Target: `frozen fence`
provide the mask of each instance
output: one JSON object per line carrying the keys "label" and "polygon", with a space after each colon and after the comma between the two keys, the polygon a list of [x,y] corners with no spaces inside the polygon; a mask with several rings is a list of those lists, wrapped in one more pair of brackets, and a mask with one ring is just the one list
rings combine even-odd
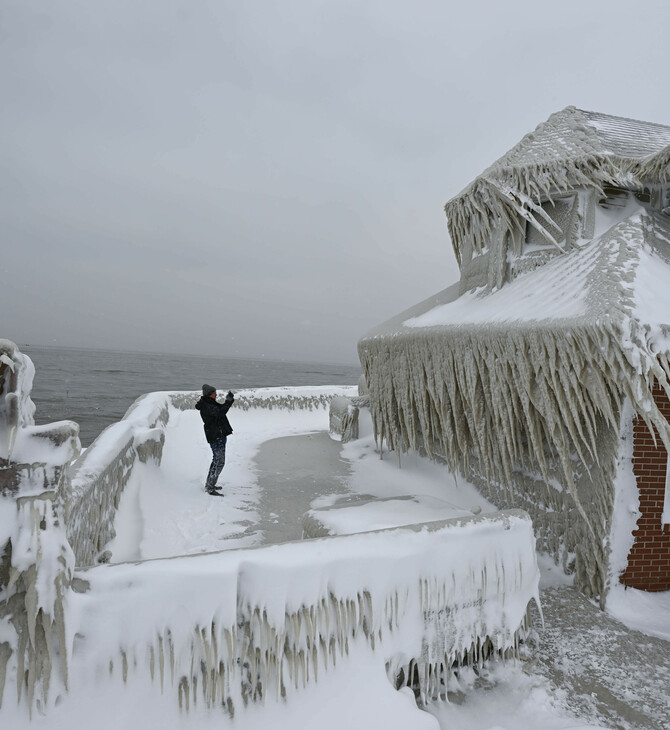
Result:
{"label": "frozen fence", "polygon": [[64,498],[68,539],[74,551],[78,565],[91,565],[104,546],[114,537],[113,522],[121,495],[129,480],[134,466],[139,462],[147,462],[150,458],[160,463],[164,441],[164,428],[169,418],[169,393],[153,393],[142,397],[133,404],[122,420],[108,427],[79,458],[73,465],[70,491]]}
{"label": "frozen fence", "polygon": [[[284,387],[258,388],[240,391],[235,393],[235,408],[243,410],[258,408],[270,409],[305,410],[327,409],[332,399],[336,397],[347,396],[354,396],[358,393],[356,386],[304,386],[296,387]],[[171,402],[174,407],[181,410],[187,410],[194,407],[201,393],[184,393],[171,393]]]}
{"label": "frozen fence", "polygon": [[91,568],[78,574],[87,586],[84,594],[74,594],[72,608],[79,624],[71,629],[86,639],[78,643],[72,657],[72,692],[84,687],[93,674],[110,681],[110,673],[127,681],[136,673],[149,673],[161,689],[171,685],[183,709],[196,702],[221,706],[232,715],[239,703],[278,698],[313,681],[346,658],[353,644],[365,643],[386,667],[392,682],[412,684],[425,700],[446,694],[449,672],[456,663],[480,661],[489,651],[505,656],[514,654],[526,627],[528,603],[537,596],[539,578],[531,522],[525,513],[515,510],[490,516],[465,518],[354,535],[197,556]]}

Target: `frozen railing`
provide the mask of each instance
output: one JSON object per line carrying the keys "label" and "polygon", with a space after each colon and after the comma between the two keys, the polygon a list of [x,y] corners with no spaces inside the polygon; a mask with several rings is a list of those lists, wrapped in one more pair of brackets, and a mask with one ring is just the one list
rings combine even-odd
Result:
{"label": "frozen railing", "polygon": [[365,395],[356,397],[338,396],[331,399],[329,411],[329,429],[332,436],[340,439],[344,443],[358,438],[359,432],[359,408],[364,406],[369,407],[369,396]]}
{"label": "frozen railing", "polygon": [[141,397],[129,409],[122,420],[106,428],[72,466],[69,493],[63,496],[66,518],[67,536],[75,554],[77,565],[89,565],[94,563],[97,556],[105,545],[115,536],[113,524],[120,497],[130,478],[135,464],[153,459],[160,463],[164,441],[164,428],[169,418],[170,395],[166,393],[153,393]]}
{"label": "frozen railing", "polygon": [[392,683],[412,685],[424,701],[446,695],[450,672],[455,664],[482,661],[487,654],[514,655],[526,628],[528,603],[537,598],[539,577],[532,524],[525,512],[514,510],[502,513],[251,549],[92,568],[77,572],[81,592],[72,596],[72,615],[78,618],[71,630],[81,637],[70,660],[71,692],[88,692],[92,675],[134,681],[133,675],[148,673],[161,690],[171,685],[184,709],[196,702],[221,706],[231,715],[239,704],[281,697],[312,682],[346,658],[352,648],[366,645],[386,667]]}

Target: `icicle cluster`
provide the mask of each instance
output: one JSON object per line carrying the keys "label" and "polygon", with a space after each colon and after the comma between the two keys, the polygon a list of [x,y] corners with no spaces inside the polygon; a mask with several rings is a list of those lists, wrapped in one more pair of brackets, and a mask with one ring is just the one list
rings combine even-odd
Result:
{"label": "icicle cluster", "polygon": [[195,702],[221,706],[231,714],[240,703],[277,700],[309,684],[347,658],[352,644],[363,642],[387,667],[393,682],[412,684],[426,701],[446,692],[447,675],[455,663],[482,661],[488,653],[514,654],[525,628],[529,600],[537,599],[538,573],[531,522],[522,511],[494,515],[278,546],[145,563],[91,568],[81,575],[90,584],[79,614],[78,634],[85,638],[73,657],[88,678],[97,664],[99,681],[105,681],[109,671],[127,681],[132,673],[145,671],[174,687],[180,706],[186,710]]}
{"label": "icicle cluster", "polygon": [[[358,345],[371,395],[371,409],[377,441],[400,453],[412,449],[424,449],[430,457],[444,458],[453,469],[477,470],[488,483],[504,484],[508,491],[507,504],[519,504],[512,494],[520,472],[540,475],[547,484],[554,476],[552,464],[560,465],[559,478],[571,494],[589,532],[598,565],[590,572],[593,595],[602,594],[607,573],[606,554],[596,546],[609,518],[610,496],[589,497],[604,504],[596,519],[587,516],[574,481],[579,464],[588,476],[601,466],[602,455],[614,453],[602,448],[604,429],[618,434],[622,401],[626,397],[668,447],[670,443],[670,428],[652,399],[651,386],[655,378],[668,390],[668,359],[654,352],[644,330],[631,319],[550,326],[526,323],[507,328],[480,326],[419,329],[392,337],[368,337]],[[606,479],[593,487],[611,488]]]}
{"label": "icicle cluster", "polygon": [[8,667],[17,678],[17,698],[20,702],[25,685],[28,705],[31,709],[37,700],[42,707],[47,703],[54,665],[59,665],[63,685],[68,686],[68,642],[66,636],[66,602],[74,566],[74,558],[54,504],[55,492],[44,492],[38,496],[20,497],[16,500],[16,520],[10,542],[9,580],[6,586],[1,587],[0,596],[5,602],[0,614],[11,619],[15,632],[7,631],[9,625],[0,623],[0,706],[2,702]]}
{"label": "icicle cluster", "polygon": [[30,398],[34,369],[32,362],[7,340],[0,340],[0,706],[8,674],[18,678],[15,684],[20,702],[25,689],[29,707],[44,705],[48,699],[50,687],[58,668],[63,682],[67,686],[68,660],[65,619],[66,602],[75,559],[65,536],[58,494],[67,488],[69,463],[79,451],[78,427],[70,421],[46,426],[33,426],[35,407]]}

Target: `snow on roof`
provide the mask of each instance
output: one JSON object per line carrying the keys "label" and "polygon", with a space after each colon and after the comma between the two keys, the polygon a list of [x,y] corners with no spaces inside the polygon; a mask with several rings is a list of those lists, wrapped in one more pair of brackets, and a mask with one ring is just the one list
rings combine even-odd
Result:
{"label": "snow on roof", "polygon": [[659,152],[670,146],[670,127],[654,123],[618,117],[595,112],[576,110],[585,117],[589,126],[594,129],[602,147],[606,153],[622,157],[641,159]]}
{"label": "snow on roof", "polygon": [[629,119],[568,107],[552,115],[486,170],[483,175],[499,174],[503,167],[532,167],[561,160],[572,160],[597,155],[617,157],[641,161],[670,147],[670,127],[653,123]]}
{"label": "snow on roof", "polygon": [[[661,329],[670,324],[670,220],[637,207],[634,214],[621,220],[601,235],[531,271],[521,274],[501,288],[491,291],[484,287],[445,301],[433,298],[375,329],[370,335],[399,334],[404,330],[419,328],[479,326],[521,328],[533,323],[554,326],[622,322],[624,318],[633,318],[641,325],[654,329],[658,337],[663,337]],[[665,259],[652,244],[652,239],[665,241],[669,256]]]}

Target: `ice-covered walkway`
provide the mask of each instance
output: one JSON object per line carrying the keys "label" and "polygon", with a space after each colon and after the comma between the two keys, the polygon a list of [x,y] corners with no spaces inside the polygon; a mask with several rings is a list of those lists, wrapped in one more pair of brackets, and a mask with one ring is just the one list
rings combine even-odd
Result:
{"label": "ice-covered walkway", "polygon": [[298,436],[289,436],[275,439],[262,443],[254,462],[258,477],[259,494],[257,527],[265,543],[273,544],[302,538],[302,527],[301,516],[309,510],[318,495],[328,495],[320,499],[329,501],[348,491],[347,482],[351,472],[350,466],[340,455],[341,445],[324,432]]}
{"label": "ice-covered walkway", "polygon": [[[541,591],[545,625],[543,630],[537,620],[538,642],[534,652],[535,663],[531,671],[546,678],[555,688],[565,705],[574,715],[594,724],[615,728],[633,728],[641,730],[667,730],[670,726],[670,642],[629,628],[604,612],[571,587],[555,587]],[[638,600],[644,600],[645,596],[636,591]],[[665,626],[670,637],[670,621]]]}
{"label": "ice-covered walkway", "polygon": [[[199,415],[196,410],[173,411],[166,429],[165,445],[161,465],[138,465],[122,496],[115,524],[116,538],[109,546],[115,562],[183,555],[288,541],[302,538],[301,518],[315,496],[346,492],[347,463],[340,457],[340,444],[327,434],[328,414],[324,409],[252,409],[233,409],[230,416],[235,432],[228,440],[226,465],[219,479],[224,498],[210,497],[202,487],[212,454],[205,440]],[[284,447],[297,437],[301,439],[297,448]]]}

